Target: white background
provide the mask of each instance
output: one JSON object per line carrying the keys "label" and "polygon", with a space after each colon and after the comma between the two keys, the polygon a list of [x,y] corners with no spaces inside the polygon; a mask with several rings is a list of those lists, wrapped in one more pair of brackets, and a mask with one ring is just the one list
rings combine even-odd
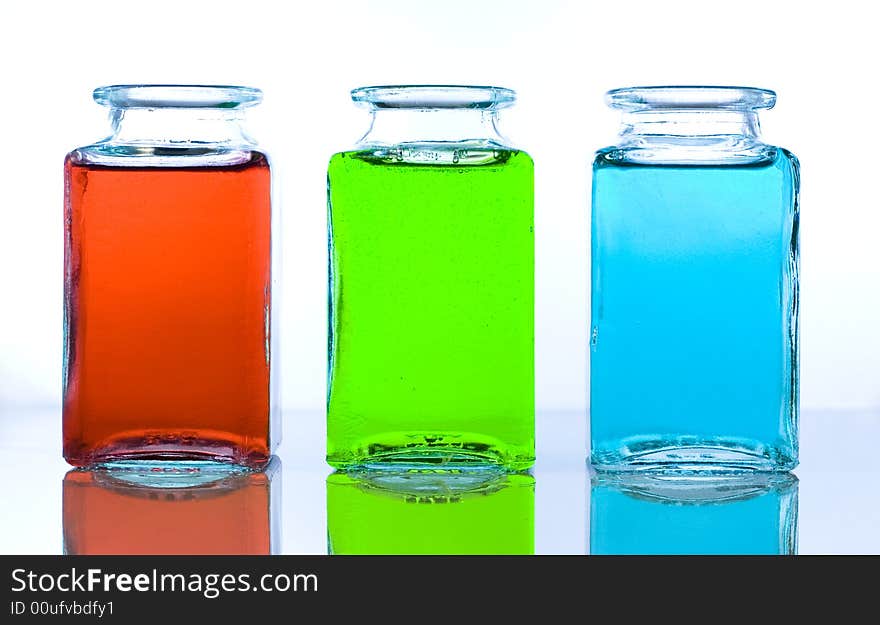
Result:
{"label": "white background", "polygon": [[[349,147],[367,127],[367,114],[351,105],[348,90],[366,84],[429,83],[495,84],[516,89],[519,103],[502,115],[502,130],[536,161],[536,337],[539,468],[555,452],[582,468],[585,446],[589,256],[588,224],[589,166],[593,150],[613,142],[618,118],[602,101],[609,88],[642,84],[735,84],[772,88],[780,94],[777,108],[762,115],[766,141],[793,149],[802,162],[802,351],[803,459],[817,477],[801,480],[802,512],[825,510],[826,499],[808,493],[834,493],[834,506],[849,500],[851,528],[869,528],[878,508],[853,503],[863,486],[822,473],[822,462],[844,466],[852,436],[870,456],[880,429],[880,264],[876,158],[880,126],[872,121],[878,100],[876,20],[863,3],[654,1],[604,2],[483,0],[332,2],[186,2],[146,2],[8,2],[0,5],[0,112],[3,125],[0,194],[0,451],[15,462],[52,457],[51,490],[40,496],[16,472],[1,471],[2,492],[32,497],[32,511],[11,529],[25,531],[9,549],[54,550],[57,539],[25,534],[37,517],[58,521],[58,486],[64,469],[58,449],[60,430],[62,259],[62,160],[66,152],[107,134],[106,111],[90,100],[96,85],[139,82],[244,84],[263,88],[266,101],[251,112],[251,132],[271,155],[283,223],[282,371],[285,418],[285,468],[305,462],[323,476],[323,411],[325,388],[326,276],[325,167],[331,153]],[[540,504],[554,489],[584,488],[583,475],[568,478],[538,477],[539,527],[545,527],[545,550],[562,550],[560,541],[583,542],[583,511],[560,520]],[[311,550],[321,543],[318,516],[293,533],[289,549]],[[856,532],[845,535],[845,545],[804,535],[814,518],[801,531],[814,550],[859,550]],[[320,501],[321,479],[309,483],[310,500]],[[303,524],[295,495],[289,522]],[[825,517],[827,528],[846,526],[845,518]]]}
{"label": "white background", "polygon": [[635,84],[739,84],[772,88],[780,94],[777,108],[763,114],[766,141],[791,148],[802,160],[802,396],[804,408],[865,408],[880,405],[880,252],[875,244],[880,221],[874,153],[880,126],[869,121],[880,93],[873,75],[878,53],[874,19],[859,12],[859,2],[822,3],[745,1],[723,6],[708,2],[514,2],[510,1],[228,2],[84,3],[5,3],[0,23],[4,139],[0,225],[0,401],[4,405],[58,405],[60,398],[62,259],[62,157],[70,150],[107,134],[105,110],[91,101],[91,88],[105,84],[133,82],[227,83],[258,86],[265,91],[265,103],[252,111],[252,132],[272,156],[284,224],[282,364],[286,408],[319,410],[323,406],[325,378],[325,167],[331,153],[349,147],[366,128],[367,114],[351,104],[347,91],[364,84],[425,83],[497,84],[518,90],[520,103],[502,116],[502,130],[536,161],[536,311],[537,403],[543,409],[584,410],[586,402],[586,343],[588,283],[588,168],[593,150],[614,141],[618,116],[603,105],[604,90]]}

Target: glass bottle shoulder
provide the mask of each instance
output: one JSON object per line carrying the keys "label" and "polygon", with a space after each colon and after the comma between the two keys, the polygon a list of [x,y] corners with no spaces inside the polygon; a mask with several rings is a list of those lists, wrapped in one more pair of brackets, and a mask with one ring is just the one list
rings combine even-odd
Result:
{"label": "glass bottle shoulder", "polygon": [[530,155],[523,150],[487,141],[474,141],[472,142],[409,142],[390,145],[374,144],[361,144],[350,150],[338,152],[331,157],[329,167],[331,172],[336,169],[359,165],[395,167],[401,166],[432,167],[442,168],[449,167],[459,168],[466,167],[506,167],[533,168],[534,164]]}
{"label": "glass bottle shoulder", "polygon": [[74,149],[65,156],[65,165],[95,168],[170,168],[174,169],[225,168],[248,168],[255,167],[270,168],[270,159],[267,153],[256,149],[238,148],[233,149],[214,146],[194,147],[175,147],[123,145],[100,142]]}
{"label": "glass bottle shoulder", "polygon": [[598,150],[595,154],[592,167],[594,172],[607,168],[708,168],[744,167],[751,168],[775,167],[791,169],[795,171],[799,170],[799,161],[792,152],[782,147],[765,144],[754,144],[747,150],[733,150],[728,152],[689,150],[668,151],[657,149],[647,150],[641,146],[609,146]]}

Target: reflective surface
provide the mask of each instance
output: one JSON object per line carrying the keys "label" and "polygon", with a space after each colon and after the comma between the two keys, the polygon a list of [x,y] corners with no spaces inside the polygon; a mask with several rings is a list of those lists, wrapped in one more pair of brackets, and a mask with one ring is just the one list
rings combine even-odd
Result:
{"label": "reflective surface", "polygon": [[792,555],[797,553],[798,510],[797,506],[798,480],[791,474],[763,474],[716,477],[677,477],[637,474],[633,475],[594,475],[591,484],[590,535],[590,553],[598,555],[660,555],[683,554],[722,555]]}
{"label": "reflective surface", "polygon": [[172,470],[164,470],[155,466],[136,467],[132,465],[90,470],[74,469],[65,474],[63,484],[63,519],[64,553],[72,555],[132,554],[202,554],[267,555],[278,552],[279,534],[277,524],[280,490],[280,462],[275,457],[264,472],[243,471],[234,467],[189,466],[185,463]]}
{"label": "reflective surface", "polygon": [[528,555],[534,554],[534,478],[526,474],[507,474],[498,471],[372,470],[331,474],[327,481],[328,552],[341,555],[378,554],[412,555],[416,554],[447,555],[477,554]]}
{"label": "reflective surface", "polygon": [[[880,472],[873,449],[880,432],[880,411],[875,412],[829,413],[806,412],[802,415],[801,464],[797,470],[797,550],[799,554],[854,553],[880,554]],[[72,486],[63,483],[71,468],[61,459],[60,410],[16,411],[0,408],[0,530],[0,553],[63,553],[65,528],[70,536],[73,516],[64,514],[64,497]],[[586,415],[574,412],[538,413],[538,460],[534,470],[534,553],[539,554],[584,554],[595,551],[600,532],[617,532],[630,514],[627,509],[603,504],[603,494],[593,485],[586,464]],[[323,415],[319,413],[288,413],[284,415],[285,438],[277,454],[283,462],[268,483],[271,510],[277,521],[269,533],[278,553],[326,554],[328,550],[328,477],[333,473],[323,460]],[[86,527],[76,535],[85,536],[101,524],[118,532],[117,540],[130,542],[136,537],[124,527],[127,517],[136,506],[151,510],[150,517],[165,522],[153,511],[164,491],[151,491],[157,499],[139,500],[127,491],[108,490],[103,482],[76,487],[97,491],[102,499],[121,502],[124,507],[113,511],[119,528],[107,523],[108,512],[99,512],[100,520],[89,516],[94,508],[86,503],[76,515]],[[648,499],[634,499],[637,518],[650,520],[654,510],[665,511],[658,520],[671,520],[682,509]],[[703,520],[725,519],[727,506],[721,502],[697,509]],[[734,546],[722,533],[701,535],[718,549]],[[774,515],[749,509],[744,515],[758,526]],[[455,507],[423,503],[426,518],[431,519],[431,510],[447,515]],[[255,534],[265,536],[266,516],[251,515]],[[604,507],[602,519],[610,517],[614,524],[596,527],[591,512]],[[369,490],[343,496],[350,499],[367,498],[374,502],[377,492]],[[347,504],[348,514],[370,518],[372,507],[357,509]],[[331,506],[330,527],[345,528]],[[784,499],[783,494],[746,500],[756,502]],[[265,487],[252,484],[242,488],[246,492],[265,492]],[[627,535],[604,534],[621,546]],[[209,514],[197,514],[200,523],[214,523]],[[657,532],[650,537],[656,550],[661,535]],[[494,509],[494,495],[487,495],[488,508]],[[761,544],[774,546],[772,534]],[[193,507],[215,505],[196,500]],[[171,510],[188,500],[171,502]],[[409,505],[392,501],[388,507]]]}

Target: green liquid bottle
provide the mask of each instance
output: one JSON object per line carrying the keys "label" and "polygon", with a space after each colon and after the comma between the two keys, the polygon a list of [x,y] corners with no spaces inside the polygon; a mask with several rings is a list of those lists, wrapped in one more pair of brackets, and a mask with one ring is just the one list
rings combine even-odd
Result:
{"label": "green liquid bottle", "polygon": [[464,466],[492,464],[519,470],[534,464],[534,279],[533,162],[527,153],[506,147],[494,133],[495,109],[512,102],[512,92],[495,88],[366,88],[353,92],[355,100],[372,106],[374,126],[357,150],[333,155],[328,172],[331,270],[328,417],[328,462],[335,467],[394,464]]}
{"label": "green liquid bottle", "polygon": [[534,479],[530,475],[475,471],[456,472],[375,470],[331,474],[327,482],[328,547],[331,554],[342,555],[532,555],[534,551]]}

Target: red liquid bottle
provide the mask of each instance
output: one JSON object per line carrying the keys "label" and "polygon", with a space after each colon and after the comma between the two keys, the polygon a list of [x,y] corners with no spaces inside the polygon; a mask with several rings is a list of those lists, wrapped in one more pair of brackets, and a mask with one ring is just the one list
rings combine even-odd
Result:
{"label": "red liquid bottle", "polygon": [[182,466],[169,470],[154,469],[72,470],[65,476],[63,484],[63,519],[64,553],[70,555],[268,555],[275,552],[278,535],[276,524],[278,484],[274,482],[279,471],[274,460],[264,472],[243,472],[213,471]]}
{"label": "red liquid bottle", "polygon": [[215,461],[260,467],[268,462],[275,441],[271,435],[271,285],[272,275],[270,175],[268,160],[241,131],[241,109],[262,99],[258,90],[236,87],[118,86],[95,90],[95,100],[110,107],[115,133],[107,140],[70,152],[65,162],[65,330],[63,426],[65,459],[80,467],[116,461]]}

